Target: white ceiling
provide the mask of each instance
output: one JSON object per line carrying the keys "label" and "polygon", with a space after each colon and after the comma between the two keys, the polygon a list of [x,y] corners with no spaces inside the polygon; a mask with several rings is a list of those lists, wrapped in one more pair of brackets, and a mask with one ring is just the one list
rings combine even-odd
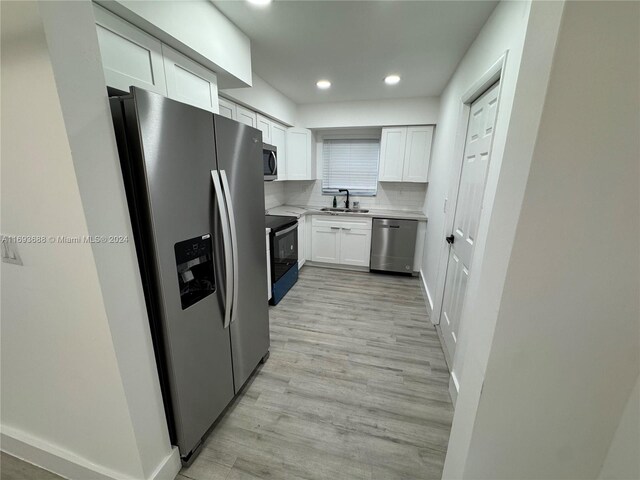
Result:
{"label": "white ceiling", "polygon": [[[253,71],[298,104],[323,102],[440,95],[459,62],[495,7],[498,1],[315,1],[292,1],[274,0],[270,6],[260,8],[243,1],[213,0],[215,6],[251,38]],[[384,84],[383,78],[392,72],[402,76],[401,84],[391,87]],[[325,91],[318,90],[315,81],[326,78],[332,82],[332,87]]]}

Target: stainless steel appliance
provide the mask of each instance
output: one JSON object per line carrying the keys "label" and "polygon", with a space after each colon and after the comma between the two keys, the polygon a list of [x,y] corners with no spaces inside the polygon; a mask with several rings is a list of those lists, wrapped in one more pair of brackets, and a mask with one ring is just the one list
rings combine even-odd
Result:
{"label": "stainless steel appliance", "polygon": [[271,304],[277,305],[280,301],[297,281],[298,277],[298,223],[296,217],[289,216],[265,215],[265,226],[271,229],[270,236],[270,254],[272,289],[272,293]]}
{"label": "stainless steel appliance", "polygon": [[277,179],[277,147],[269,144],[263,143],[263,147],[262,154],[263,161],[264,181],[272,181]]}
{"label": "stainless steel appliance", "polygon": [[413,274],[413,268],[417,229],[417,221],[409,220],[374,218],[372,225],[372,233],[370,267],[370,271],[394,272],[398,273]]}
{"label": "stainless steel appliance", "polygon": [[132,86],[130,94],[110,99],[131,218],[167,418],[171,437],[185,463],[192,461],[207,432],[269,350],[269,319],[263,293],[266,268],[263,219],[264,209],[263,181],[259,163],[262,147],[261,131],[234,121]]}

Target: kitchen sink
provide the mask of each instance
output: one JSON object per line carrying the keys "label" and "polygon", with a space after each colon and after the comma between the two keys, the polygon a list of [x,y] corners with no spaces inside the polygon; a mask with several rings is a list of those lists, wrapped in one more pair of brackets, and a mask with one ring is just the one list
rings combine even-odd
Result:
{"label": "kitchen sink", "polygon": [[368,213],[369,211],[368,209],[364,209],[344,208],[325,207],[320,210],[324,212],[339,213]]}

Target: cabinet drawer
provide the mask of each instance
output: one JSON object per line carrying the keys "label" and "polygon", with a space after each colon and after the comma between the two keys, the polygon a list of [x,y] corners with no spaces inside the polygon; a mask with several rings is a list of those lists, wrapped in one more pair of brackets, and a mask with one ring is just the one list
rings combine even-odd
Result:
{"label": "cabinet drawer", "polygon": [[356,218],[352,216],[332,216],[314,215],[312,218],[312,226],[335,227],[343,229],[358,229],[371,230],[372,226],[372,219],[368,217],[362,218]]}

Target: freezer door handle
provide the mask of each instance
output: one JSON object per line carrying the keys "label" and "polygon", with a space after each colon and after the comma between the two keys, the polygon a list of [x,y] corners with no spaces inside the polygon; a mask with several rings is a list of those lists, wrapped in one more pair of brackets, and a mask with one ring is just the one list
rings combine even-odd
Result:
{"label": "freezer door handle", "polygon": [[233,256],[229,220],[226,203],[224,198],[218,170],[212,170],[211,175],[218,208],[221,218],[222,230],[222,234],[224,245],[224,250],[226,277],[226,284],[225,288],[226,294],[224,320],[224,329],[228,328],[231,320],[232,304],[233,300],[234,278],[235,272],[233,266]]}
{"label": "freezer door handle", "polygon": [[228,180],[225,170],[221,170],[220,175],[222,180],[223,190],[226,200],[229,219],[229,223],[231,232],[232,256],[233,260],[233,298],[231,312],[231,323],[235,322],[237,317],[236,313],[238,302],[239,279],[238,276],[239,269],[238,258],[238,253],[237,234],[235,218]]}

